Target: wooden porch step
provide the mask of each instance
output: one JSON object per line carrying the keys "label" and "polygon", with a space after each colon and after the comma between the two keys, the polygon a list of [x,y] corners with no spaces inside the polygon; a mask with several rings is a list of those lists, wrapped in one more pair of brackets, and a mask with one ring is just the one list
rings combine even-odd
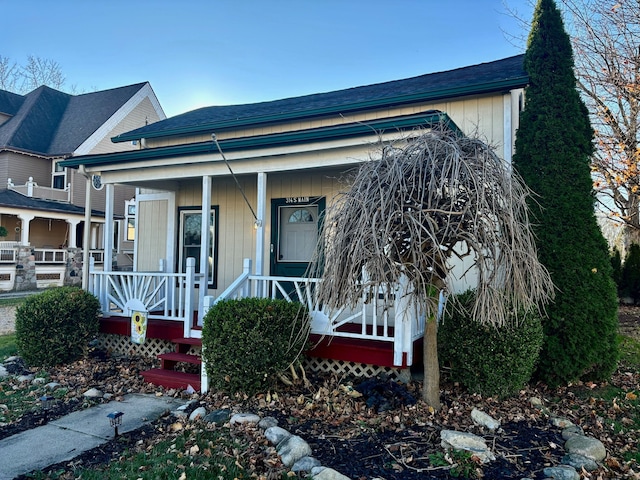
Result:
{"label": "wooden porch step", "polygon": [[203,362],[199,356],[185,353],[175,352],[170,352],[168,353],[161,354],[157,356],[161,361],[161,369],[173,370],[176,365],[181,362],[192,364],[199,365]]}
{"label": "wooden porch step", "polygon": [[200,338],[188,338],[181,337],[177,338],[174,338],[170,341],[176,345],[175,351],[179,353],[185,354],[193,347],[201,347],[202,343]]}
{"label": "wooden porch step", "polygon": [[146,381],[153,384],[163,386],[167,388],[186,389],[190,386],[197,391],[200,391],[201,386],[200,375],[158,368],[140,372]]}

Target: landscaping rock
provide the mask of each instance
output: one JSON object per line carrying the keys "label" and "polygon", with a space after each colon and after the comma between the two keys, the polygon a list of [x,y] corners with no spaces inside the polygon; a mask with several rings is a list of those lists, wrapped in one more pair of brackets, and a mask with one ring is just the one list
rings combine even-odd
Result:
{"label": "landscaping rock", "polygon": [[572,422],[567,419],[559,417],[555,417],[551,419],[551,423],[556,427],[562,428],[566,428],[574,426]]}
{"label": "landscaping rock", "polygon": [[83,393],[83,396],[87,398],[100,398],[103,396],[103,392],[102,392],[96,388],[91,388]]}
{"label": "landscaping rock", "polygon": [[213,411],[205,416],[204,419],[205,422],[212,423],[220,425],[223,424],[229,420],[231,416],[231,411],[228,409],[219,409]]}
{"label": "landscaping rock", "polygon": [[565,428],[562,432],[562,436],[565,441],[572,437],[576,435],[584,435],[584,431],[581,427],[576,425],[572,425],[572,426]]}
{"label": "landscaping rock", "polygon": [[33,374],[28,374],[24,375],[19,375],[16,379],[17,381],[21,383],[24,382],[29,382],[33,380],[34,376]]}
{"label": "landscaping rock", "polygon": [[291,468],[292,472],[309,472],[315,467],[321,466],[321,463],[315,458],[310,456],[306,456],[295,462]]}
{"label": "landscaping rock", "polygon": [[0,378],[7,377],[9,374],[8,370],[3,366],[5,365],[0,365]]}
{"label": "landscaping rock", "polygon": [[330,468],[322,467],[315,467],[311,473],[314,480],[350,480],[349,478],[334,470]]}
{"label": "landscaping rock", "polygon": [[[280,455],[282,463],[286,466],[290,467],[303,457],[312,455],[312,451],[309,445],[300,436],[290,435],[289,437],[279,443],[276,448],[277,453]],[[271,427],[275,429],[280,427]]]}
{"label": "landscaping rock", "polygon": [[257,424],[260,420],[259,416],[255,414],[245,413],[240,413],[232,416],[230,420],[230,425],[236,424],[253,423]]}
{"label": "landscaping rock", "polygon": [[258,424],[258,426],[264,430],[269,429],[267,428],[273,427],[278,425],[278,420],[273,417],[267,416],[269,417],[266,417],[262,418]]}
{"label": "landscaping rock", "polygon": [[592,459],[578,454],[572,453],[564,456],[561,461],[563,465],[567,465],[573,467],[577,470],[581,470],[583,468],[587,471],[593,471],[598,469],[598,464]]}
{"label": "landscaping rock", "polygon": [[206,416],[207,413],[206,408],[201,406],[197,408],[189,415],[189,419],[190,421],[194,421],[202,419]]}
{"label": "landscaping rock", "polygon": [[578,454],[586,457],[592,459],[597,462],[601,462],[606,456],[606,450],[601,441],[591,437],[577,435],[568,439],[565,444],[565,450],[569,453]]}
{"label": "landscaping rock", "polygon": [[553,467],[548,467],[543,470],[543,474],[547,477],[551,477],[555,480],[580,480],[580,476],[576,470],[572,467],[564,465]]}
{"label": "landscaping rock", "polygon": [[287,439],[293,435],[286,430],[277,426],[273,426],[275,427],[270,427],[265,430],[264,434],[268,441],[274,445],[279,445],[283,441]]}
{"label": "landscaping rock", "polygon": [[463,450],[467,451],[476,456],[484,463],[495,460],[495,457],[491,451],[487,447],[486,442],[483,438],[473,434],[463,432],[459,432],[451,430],[441,430],[441,446],[446,449]]}
{"label": "landscaping rock", "polygon": [[61,384],[57,382],[50,382],[46,384],[45,387],[48,390],[54,391],[58,388],[61,387]]}
{"label": "landscaping rock", "polygon": [[471,411],[471,417],[475,423],[485,427],[490,430],[493,431],[497,430],[500,426],[500,422],[494,419],[489,415],[475,408]]}

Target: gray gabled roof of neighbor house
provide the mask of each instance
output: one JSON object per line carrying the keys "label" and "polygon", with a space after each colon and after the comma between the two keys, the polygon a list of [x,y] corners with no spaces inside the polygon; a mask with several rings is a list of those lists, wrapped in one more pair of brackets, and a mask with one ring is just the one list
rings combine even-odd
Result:
{"label": "gray gabled roof of neighbor house", "polygon": [[499,60],[442,72],[428,74],[410,78],[328,92],[250,104],[206,107],[181,114],[111,138],[115,142],[121,142],[149,138],[220,131],[282,121],[290,121],[324,115],[346,114],[350,112],[401,105],[421,101],[434,101],[439,99],[487,93],[525,86],[529,81],[523,65],[524,54]]}
{"label": "gray gabled roof of neighbor house", "polygon": [[25,95],[17,95],[0,89],[0,112],[12,116],[6,122],[0,125],[0,150],[6,149],[38,155],[60,157],[70,155],[97,130],[133,96],[147,83],[140,83],[132,85],[78,95],[71,95],[46,86],[42,86]]}

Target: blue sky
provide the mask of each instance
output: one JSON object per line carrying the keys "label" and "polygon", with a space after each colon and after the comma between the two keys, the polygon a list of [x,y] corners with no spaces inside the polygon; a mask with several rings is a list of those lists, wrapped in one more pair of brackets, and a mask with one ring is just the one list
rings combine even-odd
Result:
{"label": "blue sky", "polygon": [[149,81],[166,113],[171,116],[202,106],[247,103],[328,91],[398,79],[490,61],[522,53],[525,46],[508,38],[523,35],[522,28],[507,9],[515,10],[525,19],[530,19],[532,10],[529,0],[110,0],[0,0],[0,10],[4,19],[0,55],[22,64],[29,54],[57,61],[67,79],[66,88],[89,91]]}

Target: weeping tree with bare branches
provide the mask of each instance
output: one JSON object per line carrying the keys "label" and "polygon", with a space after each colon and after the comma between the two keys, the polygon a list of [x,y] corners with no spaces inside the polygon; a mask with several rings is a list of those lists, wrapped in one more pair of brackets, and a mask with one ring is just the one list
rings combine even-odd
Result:
{"label": "weeping tree with bare branches", "polygon": [[440,407],[439,369],[437,353],[437,305],[439,294],[452,291],[452,257],[472,256],[478,279],[474,315],[477,320],[499,326],[508,321],[510,311],[525,311],[543,304],[551,297],[553,289],[550,277],[537,258],[535,242],[529,226],[526,200],[529,191],[489,146],[477,139],[462,136],[443,127],[418,132],[399,146],[384,146],[378,158],[364,163],[350,183],[350,188],[339,195],[327,214],[323,244],[320,249],[323,281],[319,289],[320,301],[330,308],[354,306],[371,285],[382,282],[393,284],[406,283],[416,309],[425,315],[424,358],[425,377],[422,398],[436,410]]}

